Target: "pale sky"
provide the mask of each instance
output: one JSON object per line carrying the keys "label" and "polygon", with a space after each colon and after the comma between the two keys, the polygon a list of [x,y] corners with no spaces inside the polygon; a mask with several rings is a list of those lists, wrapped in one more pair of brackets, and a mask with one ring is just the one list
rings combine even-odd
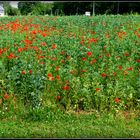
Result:
{"label": "pale sky", "polygon": [[10,1],[10,5],[15,8],[18,8],[18,4],[17,6],[18,2],[19,1]]}
{"label": "pale sky", "polygon": [[[18,2],[19,1],[10,1],[10,5],[15,8],[18,8],[18,4],[17,6]],[[54,1],[41,1],[47,3],[52,3]]]}

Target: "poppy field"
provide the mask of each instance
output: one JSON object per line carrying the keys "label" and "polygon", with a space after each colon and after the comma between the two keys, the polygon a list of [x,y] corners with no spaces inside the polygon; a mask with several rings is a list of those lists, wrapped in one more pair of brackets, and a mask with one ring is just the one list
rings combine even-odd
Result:
{"label": "poppy field", "polygon": [[0,18],[0,108],[1,114],[5,114],[6,112],[15,111],[20,107],[19,104],[23,104],[24,108],[39,108],[48,107],[53,108],[53,111],[59,110],[63,111],[68,110],[85,110],[112,111],[136,109],[140,107],[140,17],[132,15],[126,16],[116,15],[109,16],[103,15],[101,16],[90,17],[84,16],[67,16],[63,17],[49,16],[10,17]]}

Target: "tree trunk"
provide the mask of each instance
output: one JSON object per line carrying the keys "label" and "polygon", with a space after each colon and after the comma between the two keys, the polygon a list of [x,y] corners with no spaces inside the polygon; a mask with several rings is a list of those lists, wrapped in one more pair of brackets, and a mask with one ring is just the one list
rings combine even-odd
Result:
{"label": "tree trunk", "polygon": [[95,2],[93,2],[93,16],[95,16]]}

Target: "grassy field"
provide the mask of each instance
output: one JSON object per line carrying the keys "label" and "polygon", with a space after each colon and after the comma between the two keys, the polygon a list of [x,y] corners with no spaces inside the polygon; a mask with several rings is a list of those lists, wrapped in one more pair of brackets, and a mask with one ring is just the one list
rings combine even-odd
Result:
{"label": "grassy field", "polygon": [[71,112],[63,114],[60,113],[54,116],[51,116],[47,119],[45,118],[41,121],[26,119],[4,119],[0,121],[0,137],[3,138],[139,138],[140,136],[140,119],[136,112],[131,112],[119,113],[115,116],[111,114],[99,114],[96,112],[86,113],[88,112],[79,112],[77,113]]}

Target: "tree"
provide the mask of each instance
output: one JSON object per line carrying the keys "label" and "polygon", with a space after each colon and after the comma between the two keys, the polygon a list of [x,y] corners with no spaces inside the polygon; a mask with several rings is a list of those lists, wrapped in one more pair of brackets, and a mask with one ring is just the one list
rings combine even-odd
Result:
{"label": "tree", "polygon": [[20,11],[16,8],[14,8],[10,6],[9,7],[7,11],[7,15],[14,16],[20,15]]}
{"label": "tree", "polygon": [[37,3],[33,6],[32,11],[30,14],[35,15],[41,15],[50,14],[53,7],[53,4],[52,3],[48,3],[36,2]]}
{"label": "tree", "polygon": [[19,9],[21,14],[23,15],[27,15],[27,14],[32,12],[33,8],[33,6],[37,3],[35,2],[19,2],[18,5],[18,9]]}
{"label": "tree", "polygon": [[43,3],[39,1],[35,1],[37,2],[20,2],[18,3],[18,7],[22,15],[29,15],[27,14],[34,15],[44,15],[50,13],[51,13],[51,9],[53,8],[53,4],[51,3]]}

